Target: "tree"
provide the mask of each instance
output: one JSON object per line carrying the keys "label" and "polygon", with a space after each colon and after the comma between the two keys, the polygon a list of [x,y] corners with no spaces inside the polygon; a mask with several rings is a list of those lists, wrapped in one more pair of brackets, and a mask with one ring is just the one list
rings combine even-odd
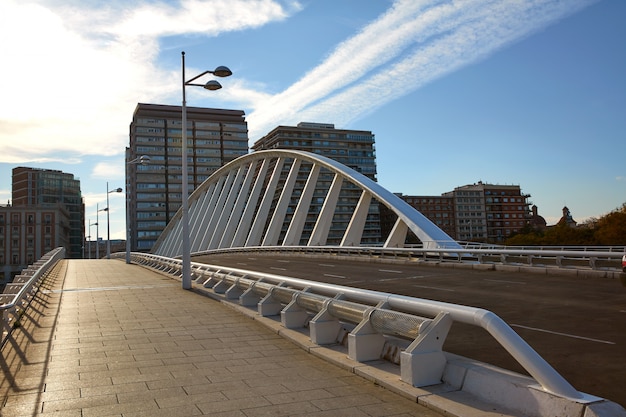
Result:
{"label": "tree", "polygon": [[597,220],[594,236],[597,245],[626,245],[626,203],[624,203],[620,209],[615,210]]}
{"label": "tree", "polygon": [[520,233],[513,236],[506,240],[505,245],[511,245],[522,246],[526,245],[530,246],[547,245],[559,246],[570,245],[595,245],[626,246],[626,202],[621,207],[597,219],[593,218],[576,227],[570,227],[564,222],[558,224],[549,228],[544,232],[536,230],[523,229]]}

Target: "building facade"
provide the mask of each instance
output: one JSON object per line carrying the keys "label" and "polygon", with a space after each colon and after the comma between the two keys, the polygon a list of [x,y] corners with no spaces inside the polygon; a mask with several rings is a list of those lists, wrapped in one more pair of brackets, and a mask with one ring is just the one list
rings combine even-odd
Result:
{"label": "building facade", "polygon": [[[377,173],[375,149],[375,135],[370,131],[342,129],[336,129],[334,124],[301,122],[296,126],[278,126],[251,146],[254,151],[273,149],[282,149],[303,150],[330,158],[347,166],[375,181]],[[328,244],[339,244],[342,235],[338,230],[344,230],[350,219],[359,199],[361,193],[352,184],[344,182],[339,198],[340,202],[333,218],[333,225],[329,233]],[[361,244],[376,244],[381,243],[380,212],[378,201],[372,201]],[[318,178],[317,185],[315,192],[320,198],[312,201],[309,213],[313,218],[321,209],[324,195],[330,187],[332,176],[327,172],[321,172]],[[314,222],[310,221],[305,224],[302,237],[303,242],[310,236]],[[296,190],[301,189],[303,182],[299,181],[296,185]],[[290,164],[285,164],[284,172],[290,168]],[[295,210],[296,202],[292,202],[291,210]]]}
{"label": "building facade", "polygon": [[450,196],[404,196],[400,196],[410,205],[415,208],[450,236],[454,238],[456,234],[456,223],[454,198]]}
{"label": "building facade", "polygon": [[69,246],[65,255],[69,258],[82,258],[85,232],[85,209],[80,187],[80,180],[76,179],[73,174],[66,173],[56,170],[43,169],[24,167],[17,167],[12,170],[12,207],[17,208],[37,207],[44,208],[48,207],[53,208],[62,207],[67,210],[69,219]]}
{"label": "building facade", "polygon": [[71,215],[64,205],[58,204],[50,204],[43,206],[30,205],[16,206],[0,206],[0,286],[9,282],[26,267],[35,262],[48,252],[57,247],[65,247],[67,252],[70,248],[71,230]]}
{"label": "building facade", "polygon": [[[180,208],[182,200],[182,106],[175,106],[139,103],[135,109],[130,127],[130,145],[126,153],[126,184],[131,251],[149,251],[169,221]],[[248,134],[244,111],[191,107],[187,107],[187,142],[188,182],[190,194],[217,169],[240,156],[248,154]],[[150,156],[150,163],[144,165],[136,163],[142,155]]]}
{"label": "building facade", "polygon": [[412,196],[400,195],[400,197],[423,214],[455,240],[471,242],[486,242],[501,243],[513,234],[521,231],[523,227],[531,222],[533,216],[531,211],[529,199],[531,195],[522,193],[520,186],[516,185],[502,185],[488,184],[480,181],[476,183],[458,187],[439,196]]}

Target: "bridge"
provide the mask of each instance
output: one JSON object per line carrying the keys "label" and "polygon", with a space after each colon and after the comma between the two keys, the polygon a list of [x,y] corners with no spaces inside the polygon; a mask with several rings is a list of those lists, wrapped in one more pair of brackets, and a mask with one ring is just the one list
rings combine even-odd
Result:
{"label": "bridge", "polygon": [[[191,266],[195,292],[202,293],[259,322],[308,351],[368,379],[424,407],[418,416],[440,411],[450,415],[483,415],[492,411],[498,415],[625,416],[626,411],[616,403],[577,390],[498,316],[487,309],[331,283],[326,279],[308,279],[261,271],[261,261],[255,258],[253,267],[226,266],[224,256],[258,254],[274,264],[284,261],[270,257],[277,253],[295,258],[344,260],[355,259],[360,263],[390,262],[396,264],[445,264],[468,271],[513,270],[534,274],[554,272],[580,278],[599,276],[610,279],[619,276],[620,250],[540,250],[473,247],[458,244],[405,202],[367,178],[328,159],[299,151],[262,151],[241,158],[222,168],[189,197],[190,239],[194,260]],[[483,328],[516,362],[523,373],[513,372],[442,350],[445,342],[458,325]],[[130,269],[141,266],[179,280],[183,268],[181,264],[182,216],[180,212],[168,225],[150,254],[132,253]],[[377,204],[384,204],[396,217],[394,225],[382,245],[366,245],[372,234]],[[157,279],[135,285],[125,277],[127,290],[147,293],[163,284]],[[5,331],[8,335],[25,309],[7,308]],[[403,248],[410,232],[423,243],[417,248]],[[86,289],[103,293],[121,288],[120,282],[108,288],[103,285]],[[210,322],[213,327],[232,320],[221,315]],[[211,408],[203,404],[195,408],[205,412]],[[117,254],[112,257],[123,259],[125,254]],[[102,263],[103,270],[112,268]]]}

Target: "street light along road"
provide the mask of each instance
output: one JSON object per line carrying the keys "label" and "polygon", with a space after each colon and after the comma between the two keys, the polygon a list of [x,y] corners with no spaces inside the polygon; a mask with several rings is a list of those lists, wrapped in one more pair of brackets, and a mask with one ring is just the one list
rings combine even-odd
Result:
{"label": "street light along road", "polygon": [[113,190],[109,191],[108,185],[108,181],[107,184],[107,204],[106,208],[107,214],[107,254],[106,259],[110,259],[111,250],[110,243],[110,223],[109,218],[110,220],[109,211],[109,194],[115,192],[120,193],[124,190],[121,188],[117,188]]}
{"label": "street light along road", "polygon": [[[130,201],[129,182],[128,169],[129,165],[146,165],[150,163],[151,158],[147,155],[143,155],[125,163],[125,167],[126,187],[127,187],[126,192],[126,263],[129,264],[131,263],[130,256],[130,240],[131,236],[130,219]],[[127,152],[126,157],[127,161],[130,157],[130,148],[127,148],[126,151]]]}
{"label": "street light along road", "polygon": [[188,201],[188,179],[187,156],[187,120],[186,97],[185,86],[198,86],[213,91],[223,88],[217,80],[211,80],[204,84],[197,84],[192,82],[207,74],[212,74],[218,77],[227,77],[232,75],[232,71],[228,68],[224,66],[219,66],[213,71],[205,71],[198,75],[186,81],[185,70],[185,51],[181,52],[182,66],[182,165],[182,262],[182,289],[191,289],[190,245],[189,236]]}

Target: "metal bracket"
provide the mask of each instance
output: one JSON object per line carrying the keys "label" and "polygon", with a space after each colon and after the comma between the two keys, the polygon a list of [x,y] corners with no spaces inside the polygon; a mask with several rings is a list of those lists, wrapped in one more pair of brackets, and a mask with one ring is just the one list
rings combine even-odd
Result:
{"label": "metal bracket", "polygon": [[442,350],[443,345],[452,324],[452,320],[448,313],[442,311],[435,318],[404,351],[400,354],[401,376],[402,381],[406,382],[416,387],[440,384],[442,379],[447,360]]}

